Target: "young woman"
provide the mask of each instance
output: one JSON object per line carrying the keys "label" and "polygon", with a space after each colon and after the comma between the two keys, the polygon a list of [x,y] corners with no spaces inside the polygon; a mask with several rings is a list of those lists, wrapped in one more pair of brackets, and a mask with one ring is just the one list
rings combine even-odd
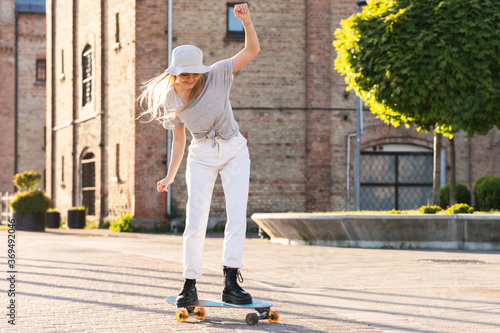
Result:
{"label": "young woman", "polygon": [[245,33],[245,48],[231,58],[220,61],[208,67],[203,65],[203,55],[201,50],[191,45],[182,45],[173,50],[172,63],[165,73],[147,82],[146,87],[140,98],[140,102],[147,101],[148,108],[144,114],[149,114],[152,119],[162,119],[164,128],[173,130],[172,154],[167,176],[157,183],[157,191],[167,191],[168,186],[173,183],[184,153],[186,137],[185,127],[191,132],[192,139],[187,160],[186,180],[188,193],[188,199],[186,211],[186,225],[183,237],[183,275],[185,282],[176,302],[180,308],[193,304],[198,298],[195,283],[202,275],[202,255],[213,187],[218,173],[220,172],[226,200],[227,220],[224,239],[222,265],[225,278],[222,301],[238,304],[252,304],[252,297],[239,286],[238,281],[242,282],[241,273],[243,252],[246,229],[246,212],[248,195],[250,162],[246,139],[240,134],[238,124],[234,118],[229,98],[233,75],[247,65],[260,51],[259,41],[251,20],[250,13],[247,4],[235,5],[234,14],[243,22]]}

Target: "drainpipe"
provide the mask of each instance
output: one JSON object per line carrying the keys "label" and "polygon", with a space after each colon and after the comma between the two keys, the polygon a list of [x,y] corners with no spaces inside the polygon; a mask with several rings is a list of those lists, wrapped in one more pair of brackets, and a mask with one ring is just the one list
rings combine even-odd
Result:
{"label": "drainpipe", "polygon": [[347,194],[347,211],[350,211],[350,162],[350,150],[351,150],[350,146],[350,142],[352,137],[356,136],[356,133],[352,133],[347,135],[347,161],[346,174]]}
{"label": "drainpipe", "polygon": [[[173,0],[168,0],[168,4],[167,23],[168,24],[167,31],[168,35],[167,44],[167,67],[171,64],[172,43],[172,30],[173,10],[172,5],[173,7]],[[167,171],[170,163],[171,150],[172,140],[172,130],[167,130],[167,151],[166,166]],[[170,216],[172,215],[171,210],[171,191],[172,185],[169,185],[166,198],[167,215]]]}
{"label": "drainpipe", "polygon": [[362,112],[363,102],[361,98],[357,95],[356,102],[356,138],[355,161],[354,169],[355,201],[355,210],[358,211],[360,210],[360,152],[362,129]]}
{"label": "drainpipe", "polygon": [[[18,18],[19,14],[16,5],[15,12],[15,103],[14,116],[15,120],[14,129],[14,175],[18,173],[18,67],[19,69],[18,62],[19,62],[18,55],[18,41],[19,29]],[[15,188],[16,193],[18,188]]]}
{"label": "drainpipe", "polygon": [[355,210],[359,210],[359,197],[360,187],[359,183],[360,171],[360,144],[359,146],[361,136],[363,133],[363,115],[362,110],[363,106],[363,102],[361,98],[357,97],[356,107],[357,117],[356,121],[357,129],[356,133],[352,133],[347,135],[347,164],[346,168],[347,200],[347,211],[350,211],[350,201],[351,203],[350,194],[350,154],[351,146],[350,142],[352,137],[356,137],[355,164],[354,176],[355,178]]}
{"label": "drainpipe", "polygon": [[[101,93],[100,107],[101,113],[100,118],[101,124],[100,142],[99,146],[101,155],[100,158],[101,165],[100,176],[101,180],[99,189],[100,193],[100,201],[99,214],[97,214],[97,207],[95,207],[95,216],[99,215],[98,224],[104,215],[108,215],[107,209],[108,203],[108,175],[106,167],[106,162],[108,158],[107,150],[108,146],[108,136],[106,135],[107,127],[107,113],[108,111],[106,94],[107,84],[108,62],[106,44],[109,40],[106,33],[107,15],[107,8],[105,0],[101,0],[101,49],[101,88],[100,95]],[[97,193],[97,185],[95,190]]]}
{"label": "drainpipe", "polygon": [[[72,197],[72,206],[81,206],[82,204],[80,193],[81,189],[81,182],[79,181],[81,174],[80,156],[78,156],[78,126],[75,122],[78,118],[78,111],[79,103],[77,91],[81,82],[81,78],[78,74],[78,70],[82,70],[77,66],[78,62],[78,57],[81,57],[78,47],[78,15],[77,11],[78,5],[78,0],[73,0],[72,3],[72,54],[72,130],[72,187],[71,191]],[[96,73],[94,69],[92,73]]]}
{"label": "drainpipe", "polygon": [[56,135],[54,130],[55,124],[55,115],[56,109],[55,105],[56,97],[56,66],[55,68],[56,60],[55,62],[56,57],[55,53],[56,49],[55,45],[56,35],[55,28],[56,30],[56,18],[55,20],[56,12],[56,6],[55,1],[51,1],[51,34],[50,38],[51,48],[51,83],[51,94],[50,99],[51,111],[50,109],[51,114],[50,129],[49,129],[51,137],[51,153],[50,164],[51,182],[50,186],[51,192],[50,191],[51,198],[56,199],[56,189],[55,191],[56,181],[55,179],[56,175],[55,167],[56,161]]}
{"label": "drainpipe", "polygon": [[[360,210],[360,144],[363,127],[362,113],[363,103],[362,99],[358,96],[356,96],[356,138],[355,161],[354,169],[355,201],[355,210],[358,211]],[[359,13],[363,11],[363,7],[367,5],[366,1],[362,0],[358,0],[357,5],[357,12]]]}

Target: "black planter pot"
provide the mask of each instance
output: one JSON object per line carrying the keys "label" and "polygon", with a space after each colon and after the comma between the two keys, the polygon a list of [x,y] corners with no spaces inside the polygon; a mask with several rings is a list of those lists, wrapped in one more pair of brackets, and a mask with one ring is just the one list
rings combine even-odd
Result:
{"label": "black planter pot", "polygon": [[85,227],[86,223],[86,211],[84,210],[69,210],[68,212],[67,227],[71,229],[82,229]]}
{"label": "black planter pot", "polygon": [[58,212],[47,212],[46,215],[46,227],[49,228],[59,228],[60,226],[60,220],[61,222],[60,213]]}
{"label": "black planter pot", "polygon": [[27,215],[23,214],[15,213],[13,214],[13,218],[15,221],[15,230],[26,231],[45,231],[46,218],[46,214],[44,211],[43,213],[39,213]]}

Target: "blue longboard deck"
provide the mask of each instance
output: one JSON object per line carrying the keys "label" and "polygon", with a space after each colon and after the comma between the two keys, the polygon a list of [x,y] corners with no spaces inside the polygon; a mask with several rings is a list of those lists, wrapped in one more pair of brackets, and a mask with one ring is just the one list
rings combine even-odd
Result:
{"label": "blue longboard deck", "polygon": [[[210,300],[200,299],[189,307],[216,307],[239,308],[270,308],[272,305],[272,303],[260,300],[253,299],[253,302],[250,304],[244,304],[242,305],[224,302],[217,300]],[[176,305],[176,296],[172,296],[165,299],[169,304]]]}
{"label": "blue longboard deck", "polygon": [[[178,322],[183,322],[187,321],[189,316],[193,316],[197,319],[200,320],[205,319],[206,313],[205,307],[209,307],[249,309],[254,309],[260,314],[252,313],[247,314],[245,321],[249,325],[255,325],[262,319],[267,319],[271,323],[277,323],[280,318],[278,311],[271,311],[272,303],[264,301],[253,299],[253,303],[241,305],[231,303],[223,302],[219,300],[209,300],[199,299],[198,301],[186,307],[181,307],[186,309],[184,310],[178,310],[176,314],[176,318]],[[172,296],[165,299],[168,303],[176,306],[176,296]]]}

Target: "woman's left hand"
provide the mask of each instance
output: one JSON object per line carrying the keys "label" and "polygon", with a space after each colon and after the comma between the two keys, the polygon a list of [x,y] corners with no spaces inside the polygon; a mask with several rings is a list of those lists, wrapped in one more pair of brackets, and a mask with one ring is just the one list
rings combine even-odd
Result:
{"label": "woman's left hand", "polygon": [[251,22],[250,13],[250,12],[246,3],[242,3],[244,4],[235,5],[234,8],[234,13],[236,17],[240,19],[243,23],[244,24],[248,24],[246,23]]}
{"label": "woman's left hand", "polygon": [[260,47],[257,35],[250,16],[250,12],[246,3],[241,4],[234,6],[234,12],[235,16],[241,20],[244,26],[245,36],[245,45],[244,49],[232,57],[233,63],[233,74],[239,71],[247,65],[260,51]]}

